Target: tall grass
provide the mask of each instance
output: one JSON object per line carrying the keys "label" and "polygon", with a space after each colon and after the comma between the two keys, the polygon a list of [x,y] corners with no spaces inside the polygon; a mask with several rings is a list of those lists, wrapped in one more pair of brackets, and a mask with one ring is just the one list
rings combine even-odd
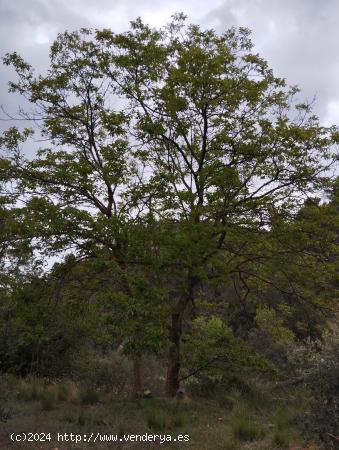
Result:
{"label": "tall grass", "polygon": [[257,422],[254,416],[249,414],[249,410],[244,404],[240,404],[236,409],[231,421],[232,430],[234,438],[243,441],[252,441],[263,438],[265,434],[264,429]]}

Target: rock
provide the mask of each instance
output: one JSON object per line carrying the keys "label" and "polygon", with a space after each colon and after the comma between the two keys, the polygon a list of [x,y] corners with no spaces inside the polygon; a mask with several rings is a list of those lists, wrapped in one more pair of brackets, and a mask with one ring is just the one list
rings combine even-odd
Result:
{"label": "rock", "polygon": [[152,397],[152,393],[151,390],[147,389],[146,388],[143,392],[143,398],[150,398]]}
{"label": "rock", "polygon": [[177,391],[177,398],[182,399],[186,398],[186,392],[184,388],[179,388]]}

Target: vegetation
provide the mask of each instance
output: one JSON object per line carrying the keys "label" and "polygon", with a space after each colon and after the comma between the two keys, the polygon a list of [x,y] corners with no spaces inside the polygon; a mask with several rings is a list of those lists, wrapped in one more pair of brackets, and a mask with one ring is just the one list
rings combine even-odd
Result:
{"label": "vegetation", "polygon": [[[1,401],[14,411],[8,430],[31,425],[30,419],[44,411],[48,427],[63,425],[76,428],[112,425],[117,434],[147,430],[159,432],[186,428],[198,436],[190,448],[203,449],[206,441],[216,448],[287,448],[305,438],[335,448],[338,435],[337,354],[328,347],[339,331],[333,325],[337,310],[338,179],[331,178],[339,136],[337,126],[323,127],[308,105],[298,101],[299,91],[274,75],[265,60],[255,53],[247,29],[231,29],[222,34],[188,25],[180,13],[163,29],[152,29],[137,18],[127,33],[84,29],[59,35],[50,50],[50,70],[40,75],[16,53],[8,54],[2,60],[16,71],[16,80],[10,83],[10,90],[23,96],[32,107],[19,116],[32,124],[32,128],[9,127],[0,137],[0,368],[8,397]],[[27,422],[16,416],[21,408],[29,412]],[[198,425],[204,427],[205,439],[199,439]],[[6,417],[5,408],[0,405],[0,417]]]}

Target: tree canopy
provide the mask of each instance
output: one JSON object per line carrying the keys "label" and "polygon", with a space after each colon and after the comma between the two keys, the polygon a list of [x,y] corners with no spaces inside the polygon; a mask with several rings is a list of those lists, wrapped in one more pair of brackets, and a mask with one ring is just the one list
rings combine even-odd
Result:
{"label": "tree canopy", "polygon": [[[21,115],[34,122],[35,130],[11,127],[1,137],[0,179],[3,195],[3,253],[15,249],[24,242],[31,254],[60,255],[71,251],[77,260],[98,259],[112,275],[111,294],[105,294],[120,313],[120,333],[129,339],[131,352],[138,356],[145,350],[158,351],[161,346],[150,344],[167,336],[169,352],[166,389],[169,396],[179,389],[181,348],[184,323],[205,314],[203,306],[207,300],[227,321],[228,301],[223,297],[230,285],[243,305],[255,294],[265,306],[292,314],[296,303],[315,310],[328,307],[327,299],[315,298],[311,282],[325,283],[329,265],[323,272],[318,264],[330,262],[335,238],[331,227],[324,228],[321,205],[303,206],[306,199],[319,195],[331,188],[330,171],[339,134],[337,128],[322,126],[308,104],[298,101],[299,91],[274,74],[264,59],[254,52],[248,29],[231,28],[222,34],[186,24],[184,16],[179,14],[165,27],[154,30],[137,18],[126,33],[116,34],[109,30],[82,30],[60,34],[50,49],[50,68],[46,74],[39,74],[16,53],[6,55],[3,62],[16,70],[17,80],[10,83],[10,91],[20,93],[33,107]],[[24,154],[24,143],[33,139],[36,150],[33,155]],[[273,291],[282,297],[275,301]]]}

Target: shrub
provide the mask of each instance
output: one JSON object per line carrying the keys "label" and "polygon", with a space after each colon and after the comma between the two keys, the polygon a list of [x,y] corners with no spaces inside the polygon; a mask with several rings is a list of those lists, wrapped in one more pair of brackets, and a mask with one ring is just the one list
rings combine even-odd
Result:
{"label": "shrub", "polygon": [[259,372],[272,370],[272,368],[266,359],[260,355],[255,353],[246,343],[235,337],[231,329],[220,318],[212,317],[208,319],[202,318],[198,318],[193,321],[191,331],[185,338],[183,345],[183,366],[188,373],[188,379],[193,373],[196,382],[205,388],[203,394],[213,394],[218,386],[231,386],[234,379],[237,379],[240,373],[259,371]]}
{"label": "shrub", "polygon": [[225,450],[236,450],[240,449],[241,444],[240,444],[239,440],[238,440],[234,438],[229,439],[231,440],[227,440],[225,444],[224,443],[222,449]]}
{"label": "shrub", "polygon": [[78,417],[78,425],[80,426],[84,426],[86,423],[86,417],[83,411],[81,411]]}
{"label": "shrub", "polygon": [[48,411],[53,409],[55,402],[55,394],[53,389],[49,388],[41,392],[40,397],[40,401],[41,407],[43,411]]}
{"label": "shrub", "polygon": [[272,399],[264,392],[258,389],[253,389],[247,394],[246,399],[246,403],[248,407],[255,411],[268,410],[272,405]]}
{"label": "shrub", "polygon": [[166,429],[168,429],[170,424],[168,415],[163,412],[163,411],[155,409],[150,409],[152,410],[147,411],[146,416],[147,425],[151,430],[156,431],[163,431]]}
{"label": "shrub", "polygon": [[90,387],[87,386],[80,389],[79,395],[81,403],[88,405],[98,402],[98,394],[96,390]]}
{"label": "shrub", "polygon": [[17,387],[17,398],[26,401],[30,401],[39,400],[42,388],[41,383],[39,383],[37,379],[29,378],[20,381],[19,385]]}
{"label": "shrub", "polygon": [[304,431],[307,438],[310,439],[316,437],[325,443],[328,449],[337,448],[338,444],[334,437],[339,434],[339,343],[339,329],[335,329],[330,333],[324,333],[322,340],[297,348],[291,358],[297,371],[304,377],[305,382],[309,385],[313,392],[314,397],[309,414],[304,422],[305,424]]}
{"label": "shrub", "polygon": [[253,420],[248,414],[248,411],[245,409],[239,408],[235,414],[232,419],[232,428],[233,434],[235,438],[241,441],[253,441],[264,436],[264,432]]}
{"label": "shrub", "polygon": [[[97,355],[93,354],[90,359],[91,363],[89,365],[87,359],[85,362],[86,369],[83,370],[83,378],[91,385],[102,388],[111,392],[121,393],[126,386],[131,377],[132,372],[131,363],[124,357],[117,352],[113,352],[103,357],[98,357]],[[76,371],[79,373],[79,366]]]}
{"label": "shrub", "polygon": [[62,401],[64,401],[63,402],[68,400],[70,396],[70,388],[69,384],[65,383],[59,383],[57,387],[57,400]]}
{"label": "shrub", "polygon": [[292,437],[290,431],[287,429],[278,429],[275,433],[273,439],[274,443],[280,447],[283,448],[290,448],[290,445]]}
{"label": "shrub", "polygon": [[5,422],[11,418],[12,416],[11,411],[8,409],[7,409],[0,405],[0,422]]}
{"label": "shrub", "polygon": [[178,427],[178,428],[182,427],[185,423],[186,422],[184,413],[183,412],[183,411],[177,409],[172,412],[172,416],[171,421],[174,428]]}

